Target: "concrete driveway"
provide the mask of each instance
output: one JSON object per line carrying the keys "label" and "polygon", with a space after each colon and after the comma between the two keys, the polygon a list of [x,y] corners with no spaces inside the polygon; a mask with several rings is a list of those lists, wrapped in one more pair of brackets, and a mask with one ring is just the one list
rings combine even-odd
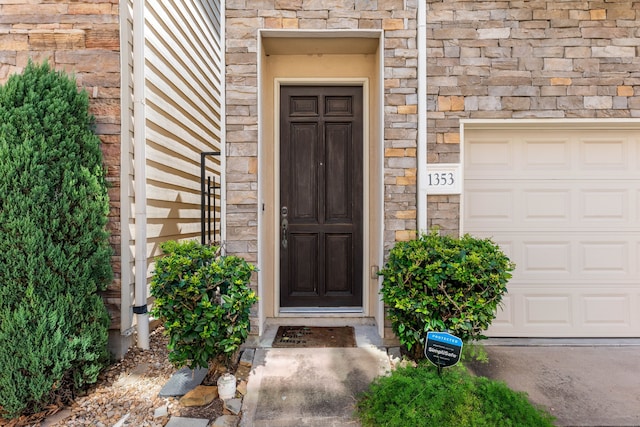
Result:
{"label": "concrete driveway", "polygon": [[504,381],[513,389],[526,392],[532,402],[548,409],[557,419],[556,424],[560,426],[640,426],[640,345],[621,345],[614,340],[594,345],[575,339],[572,344],[556,344],[536,345],[535,341],[525,345],[485,345],[490,360],[488,364],[473,363],[469,366],[476,374]]}

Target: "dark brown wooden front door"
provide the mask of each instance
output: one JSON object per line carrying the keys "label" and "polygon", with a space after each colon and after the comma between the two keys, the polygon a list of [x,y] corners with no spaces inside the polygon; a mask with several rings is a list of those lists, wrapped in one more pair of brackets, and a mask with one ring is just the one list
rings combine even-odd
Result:
{"label": "dark brown wooden front door", "polygon": [[363,195],[363,104],[361,87],[283,86],[281,90],[280,133],[280,307],[362,307]]}

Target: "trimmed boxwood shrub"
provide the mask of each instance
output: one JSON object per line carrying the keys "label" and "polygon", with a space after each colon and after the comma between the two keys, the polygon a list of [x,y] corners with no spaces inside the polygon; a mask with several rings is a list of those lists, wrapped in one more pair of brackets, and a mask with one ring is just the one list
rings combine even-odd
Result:
{"label": "trimmed boxwood shrub", "polygon": [[78,91],[75,81],[62,73],[53,71],[47,64],[38,66],[30,63],[21,75],[12,75],[0,90],[0,344],[0,416],[7,418],[38,411],[46,405],[97,379],[98,374],[109,360],[107,347],[109,316],[98,292],[105,289],[112,279],[111,254],[106,228],[109,204],[99,139],[93,132],[87,93]]}
{"label": "trimmed boxwood shrub", "polygon": [[151,314],[163,320],[166,332],[169,337],[169,359],[176,367],[187,366],[191,368],[207,368],[209,362],[219,357],[228,362],[230,358],[247,338],[250,326],[250,308],[257,300],[256,294],[249,286],[252,273],[256,268],[238,256],[217,256],[219,248],[200,244],[191,240],[182,242],[168,241],[160,245],[165,256],[157,260],[151,284],[151,295],[155,297]]}
{"label": "trimmed boxwood shrub", "polygon": [[441,235],[436,230],[410,241],[398,242],[390,252],[387,263],[380,273],[384,278],[381,291],[384,301],[388,306],[388,316],[392,323],[393,330],[412,358],[417,359],[423,358],[424,342],[428,331],[447,331],[459,337],[465,342],[484,338],[482,331],[486,330],[495,317],[495,312],[506,290],[506,285],[515,266],[491,239],[480,239],[467,235],[457,238]]}

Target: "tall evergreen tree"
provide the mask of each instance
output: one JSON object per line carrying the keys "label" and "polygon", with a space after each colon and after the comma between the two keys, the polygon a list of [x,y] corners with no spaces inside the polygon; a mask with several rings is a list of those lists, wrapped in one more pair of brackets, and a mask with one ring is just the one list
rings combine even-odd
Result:
{"label": "tall evergreen tree", "polygon": [[35,65],[30,63],[22,74],[12,76],[0,89],[0,344],[0,415],[6,418],[37,411],[64,393],[96,381],[99,372],[109,360],[107,346],[109,317],[99,292],[107,287],[112,278],[111,254],[106,227],[109,204],[99,139],[92,130],[93,118],[89,113],[89,100],[86,92],[77,90],[75,80],[45,64]]}

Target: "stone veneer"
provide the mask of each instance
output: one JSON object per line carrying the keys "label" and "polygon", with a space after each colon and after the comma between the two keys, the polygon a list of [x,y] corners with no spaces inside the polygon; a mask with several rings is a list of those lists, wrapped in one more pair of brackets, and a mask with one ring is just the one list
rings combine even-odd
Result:
{"label": "stone veneer", "polygon": [[13,0],[0,3],[0,84],[4,84],[10,75],[21,72],[30,59],[37,63],[47,60],[55,69],[62,70],[74,75],[79,86],[86,89],[90,97],[90,112],[96,117],[96,131],[102,142],[102,151],[110,185],[109,194],[111,208],[108,227],[111,234],[110,239],[113,251],[114,280],[104,295],[112,318],[111,330],[120,330],[120,126],[120,60],[119,9],[118,0],[66,1],[50,1],[36,2],[29,0]]}
{"label": "stone veneer", "polygon": [[[460,144],[459,119],[594,118],[640,118],[640,5],[640,1],[569,1],[547,0],[513,1],[467,1],[427,0],[428,88],[428,161],[434,163],[459,162]],[[438,225],[443,229],[458,231],[459,196],[429,196],[428,201],[429,226]]]}
{"label": "stone veneer", "polygon": [[314,30],[357,29],[384,29],[384,99],[385,125],[384,129],[385,149],[385,246],[389,247],[397,240],[404,240],[413,236],[416,225],[417,57],[416,40],[416,0],[263,0],[259,1],[229,0],[226,4],[226,32],[227,184],[227,250],[253,261],[257,259],[257,181],[258,112],[257,97],[257,29],[310,29]]}
{"label": "stone veneer", "polygon": [[[428,162],[458,162],[460,149],[459,119],[468,118],[569,118],[640,117],[640,1],[578,1],[532,0],[527,1],[427,0],[230,0],[226,1],[227,192],[227,250],[257,261],[257,148],[258,144],[257,67],[257,29],[384,29],[385,248],[413,236],[416,228],[416,174],[417,84],[416,15],[417,1],[427,1],[428,81]],[[88,89],[110,181],[111,212],[109,226],[114,253],[115,279],[105,296],[114,321],[112,328],[119,329],[120,279],[120,54],[118,0],[42,1],[15,0],[0,3],[0,84],[11,74],[22,70],[30,57],[37,61],[47,59],[55,68],[74,73],[80,86]],[[429,224],[455,233],[458,228],[459,196],[429,196],[428,201]]]}

